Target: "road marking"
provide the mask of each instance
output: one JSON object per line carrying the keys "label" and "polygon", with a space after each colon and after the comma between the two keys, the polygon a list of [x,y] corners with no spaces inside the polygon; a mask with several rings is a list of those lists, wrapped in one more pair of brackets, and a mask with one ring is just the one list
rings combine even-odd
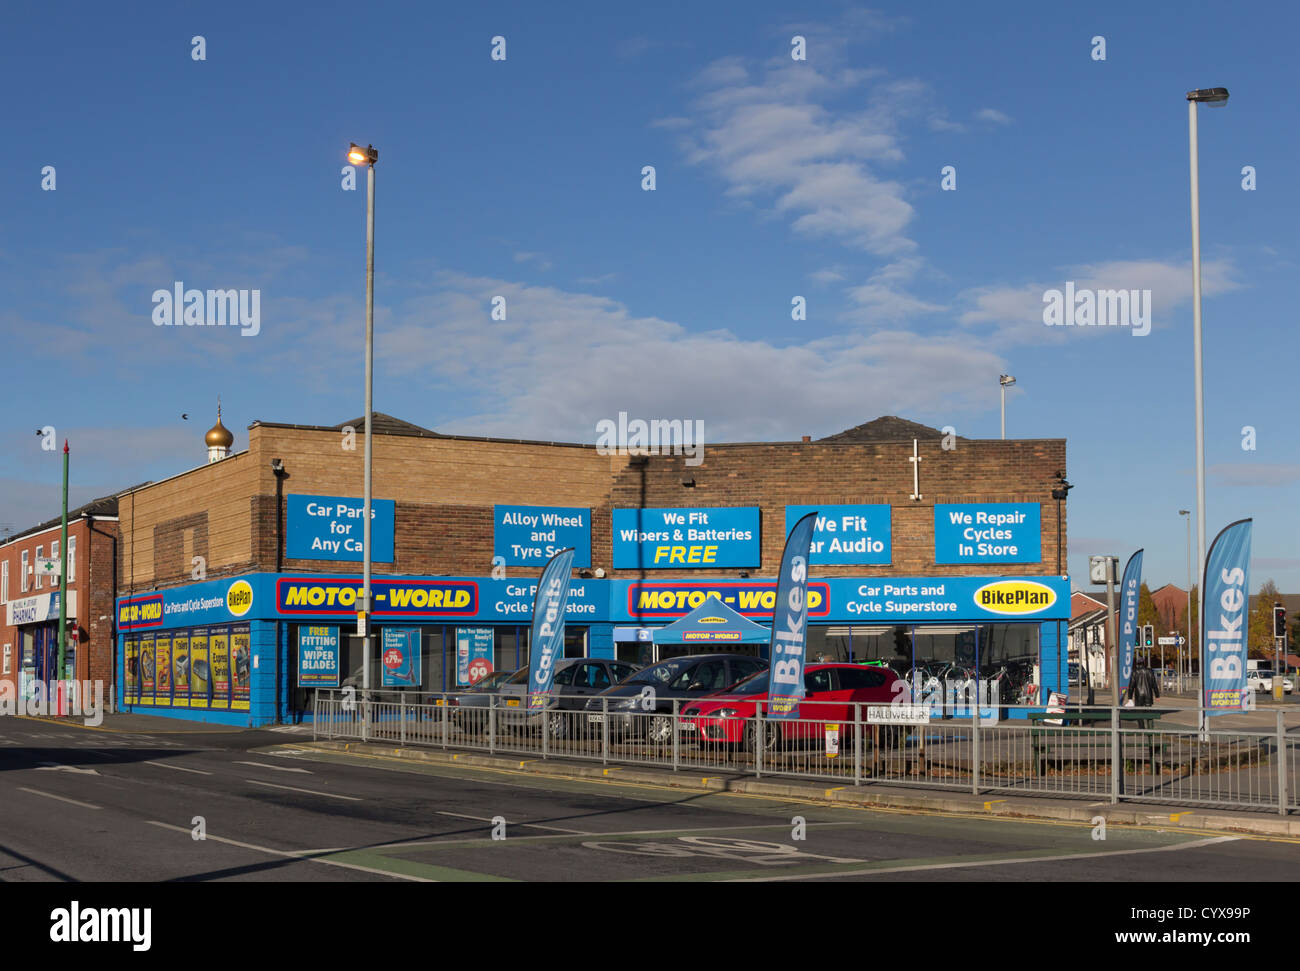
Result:
{"label": "road marking", "polygon": [[[768,823],[766,824],[718,826],[710,827],[695,827],[573,834],[610,839],[627,836],[688,834],[710,832],[725,832],[768,829],[789,830],[789,823]],[[381,844],[371,847],[372,850],[399,849],[411,847],[436,846],[454,847],[468,845],[478,845],[483,842],[482,838],[473,840],[454,840],[438,839]],[[562,836],[527,836],[511,837],[514,842],[538,842],[559,840],[569,838],[567,834]],[[808,827],[857,826],[858,822],[850,821],[809,822]],[[460,815],[451,813],[441,813],[445,815]],[[475,819],[480,817],[463,817]]]}
{"label": "road marking", "polygon": [[99,775],[98,771],[92,768],[80,768],[57,763],[47,762],[41,762],[36,770],[39,771],[64,771],[82,774],[88,774]]}
{"label": "road marking", "polygon": [[803,875],[767,876],[759,878],[744,878],[728,882],[764,882],[772,880],[787,881],[835,877],[971,868],[1002,865],[1052,862],[1165,852],[1199,847],[1239,840],[1238,836],[1225,836],[1160,847],[1085,853],[1065,854],[1053,856],[1008,858],[990,860],[863,869],[834,871]]}
{"label": "road marking", "polygon": [[[418,882],[438,882],[431,879],[375,868],[309,855],[321,851],[284,851],[221,837],[206,833],[205,839],[277,856],[350,869]],[[149,820],[148,824],[192,836],[191,829],[161,822]]]}
{"label": "road marking", "polygon": [[309,770],[293,767],[287,767],[264,763],[247,761],[236,761],[232,764],[236,764],[267,768],[282,771],[309,774],[313,774]]}
{"label": "road marking", "polygon": [[365,801],[361,798],[338,794],[323,792],[295,787],[273,784],[250,779],[244,780],[251,784],[273,788],[309,794],[350,801]]}
{"label": "road marking", "polygon": [[214,774],[210,772],[167,763],[152,761],[145,761],[144,764],[197,774],[208,775]]}
{"label": "road marking", "polygon": [[19,786],[17,788],[23,791],[72,804],[80,807],[97,810],[103,808],[93,804],[83,802],[54,794],[26,787]]}
{"label": "road marking", "polygon": [[[599,834],[539,824],[525,823],[507,823],[507,825],[525,826],[544,829],[571,835],[595,836]],[[437,814],[473,820],[482,822],[495,823],[497,818],[474,816],[437,810]]]}

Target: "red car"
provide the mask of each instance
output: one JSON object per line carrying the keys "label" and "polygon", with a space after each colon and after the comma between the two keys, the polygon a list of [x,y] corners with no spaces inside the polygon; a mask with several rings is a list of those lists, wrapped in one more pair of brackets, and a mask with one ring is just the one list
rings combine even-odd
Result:
{"label": "red car", "polygon": [[[805,666],[806,697],[799,702],[798,719],[786,721],[775,719],[764,721],[764,747],[770,749],[789,739],[824,737],[825,723],[852,723],[856,704],[888,705],[896,700],[910,701],[910,691],[905,681],[889,668],[851,664],[821,664]],[[754,748],[755,710],[760,702],[768,712],[768,671],[764,670],[726,690],[686,705],[682,711],[684,732],[688,738],[692,733],[703,743],[745,744],[747,748]]]}

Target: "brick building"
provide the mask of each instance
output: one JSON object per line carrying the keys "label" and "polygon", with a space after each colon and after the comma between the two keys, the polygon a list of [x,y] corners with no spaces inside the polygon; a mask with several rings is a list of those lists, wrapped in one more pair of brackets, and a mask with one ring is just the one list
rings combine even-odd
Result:
{"label": "brick building", "polygon": [[[20,532],[0,545],[0,678],[25,691],[29,682],[47,683],[57,677],[59,576],[40,574],[35,567],[39,559],[60,559],[61,517]],[[115,562],[118,531],[116,496],[97,499],[68,512],[68,600],[66,614],[70,633],[66,663],[67,677],[84,681],[102,681],[106,687],[115,681],[114,601],[117,596]]]}
{"label": "brick building", "polygon": [[[640,633],[682,617],[712,592],[760,624],[768,618],[787,526],[802,506],[824,513],[812,562],[809,656],[886,660],[900,669],[944,663],[987,672],[1014,664],[1035,687],[1056,682],[1058,621],[1068,620],[1068,582],[1058,576],[1063,529],[1051,493],[1066,468],[1064,440],[968,441],[898,418],[883,418],[815,442],[710,444],[698,465],[681,455],[602,454],[595,446],[445,435],[383,415],[374,416],[374,626],[419,628],[421,690],[453,690],[463,682],[466,641],[496,670],[525,664],[535,581],[552,547],[576,546],[566,654],[623,657],[643,663],[665,655]],[[297,717],[310,705],[297,650],[303,627],[338,637],[338,680],[359,676],[362,655],[353,639],[359,596],[363,421],[330,426],[252,422],[247,450],[229,456],[229,434],[219,422],[207,439],[210,463],[121,494],[119,692],[130,705],[242,724]],[[976,591],[1000,585],[1033,584],[1052,605],[1024,614],[980,608]],[[372,685],[382,682],[378,658],[372,657]]]}

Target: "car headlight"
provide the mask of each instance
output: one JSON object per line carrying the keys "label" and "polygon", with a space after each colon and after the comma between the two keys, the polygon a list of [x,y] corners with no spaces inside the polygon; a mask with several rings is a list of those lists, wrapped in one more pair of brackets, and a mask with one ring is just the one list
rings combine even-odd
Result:
{"label": "car headlight", "polygon": [[733,708],[721,708],[714,713],[716,717],[727,718],[736,717],[738,713],[738,710]]}

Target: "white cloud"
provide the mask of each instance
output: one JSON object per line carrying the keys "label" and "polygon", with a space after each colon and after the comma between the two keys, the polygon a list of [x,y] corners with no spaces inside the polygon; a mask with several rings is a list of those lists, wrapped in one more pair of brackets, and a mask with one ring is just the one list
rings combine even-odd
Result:
{"label": "white cloud", "polygon": [[[806,340],[785,344],[739,337],[727,331],[691,333],[679,324],[654,317],[636,317],[623,305],[607,298],[454,273],[442,273],[438,293],[403,304],[385,325],[385,339],[378,351],[386,370],[396,376],[433,371],[451,385],[463,382],[465,398],[476,406],[473,415],[439,431],[594,442],[596,422],[624,410],[633,416],[704,419],[708,440],[790,440],[802,434],[826,435],[882,414],[902,414],[956,425],[962,412],[987,406],[987,376],[1005,363],[996,354],[953,340],[893,331]],[[504,294],[509,304],[508,321],[488,322],[485,306],[493,294]]]}
{"label": "white cloud", "polygon": [[522,251],[514,253],[514,261],[518,263],[530,263],[536,266],[539,270],[544,271],[551,269],[553,264],[544,254],[533,252]]}
{"label": "white cloud", "polygon": [[1011,117],[1000,111],[992,108],[986,108],[977,112],[975,116],[977,120],[993,123],[994,124],[1005,125],[1013,123]]}

